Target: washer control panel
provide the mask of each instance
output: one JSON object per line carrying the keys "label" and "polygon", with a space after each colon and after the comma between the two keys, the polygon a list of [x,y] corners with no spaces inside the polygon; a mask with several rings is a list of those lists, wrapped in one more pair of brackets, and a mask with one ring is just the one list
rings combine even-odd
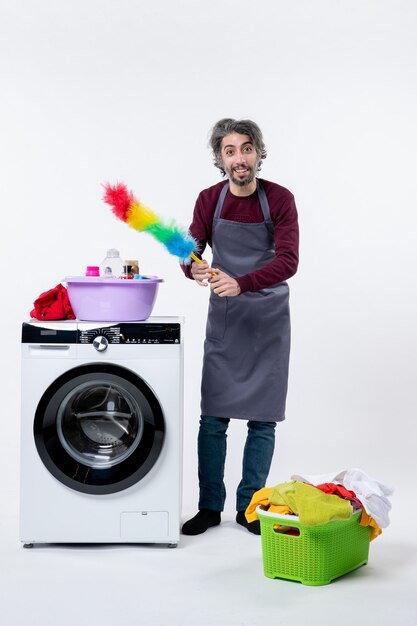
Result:
{"label": "washer control panel", "polygon": [[22,324],[22,343],[39,343],[92,344],[99,351],[104,351],[109,344],[123,344],[127,345],[150,344],[181,344],[181,323],[134,322],[112,323],[106,323],[82,322],[78,321],[70,323],[30,322]]}
{"label": "washer control panel", "polygon": [[169,324],[145,323],[122,323],[115,325],[103,326],[91,328],[79,329],[79,343],[84,344],[89,344],[93,343],[94,347],[100,346],[100,350],[104,350],[108,344],[123,344],[127,345],[150,344],[179,344],[181,339],[180,334],[180,324]]}
{"label": "washer control panel", "polygon": [[120,326],[91,327],[89,323],[86,328],[79,328],[78,333],[78,342],[82,344],[92,344],[99,351],[105,350],[109,344],[118,344],[122,343],[120,339]]}

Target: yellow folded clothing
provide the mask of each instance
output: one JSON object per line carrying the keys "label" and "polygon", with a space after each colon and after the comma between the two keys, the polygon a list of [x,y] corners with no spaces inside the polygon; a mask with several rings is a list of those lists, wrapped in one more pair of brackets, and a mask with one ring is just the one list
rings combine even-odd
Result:
{"label": "yellow folded clothing", "polygon": [[371,526],[370,533],[370,541],[372,541],[382,533],[382,530],[375,520],[367,514],[365,510],[363,510],[360,519],[359,524],[366,527],[367,526]]}
{"label": "yellow folded clothing", "polygon": [[270,504],[269,497],[273,489],[265,487],[255,492],[252,497],[251,501],[245,512],[245,516],[248,523],[252,522],[258,519],[256,511],[257,506],[260,506],[266,510],[268,509]]}
{"label": "yellow folded clothing", "polygon": [[292,515],[293,513],[291,509],[286,505],[276,505],[270,504],[268,510],[268,512],[287,515]]}
{"label": "yellow folded clothing", "polygon": [[286,505],[272,505],[269,498],[273,488],[267,488],[265,487],[255,492],[248,507],[245,512],[245,515],[248,523],[252,522],[258,519],[256,511],[257,505],[270,512],[285,514],[292,514],[291,509]]}
{"label": "yellow folded clothing", "polygon": [[294,514],[298,515],[300,524],[307,526],[313,526],[327,523],[331,520],[344,520],[349,519],[352,514],[353,510],[352,506],[348,500],[343,499],[336,495],[327,494],[311,485],[296,481],[289,481],[291,482],[279,484],[272,488],[269,498],[271,504],[280,506],[287,505]]}

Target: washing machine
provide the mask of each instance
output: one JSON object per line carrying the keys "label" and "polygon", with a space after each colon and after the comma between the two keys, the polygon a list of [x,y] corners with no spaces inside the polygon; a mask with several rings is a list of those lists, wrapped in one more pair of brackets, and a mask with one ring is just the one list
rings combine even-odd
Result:
{"label": "washing machine", "polygon": [[97,322],[63,321],[54,322],[28,321],[22,327],[21,473],[20,538],[26,548],[38,543],[161,543],[174,547],[178,544],[180,527],[182,470],[183,373],[183,319],[176,317],[151,317],[143,322]]}

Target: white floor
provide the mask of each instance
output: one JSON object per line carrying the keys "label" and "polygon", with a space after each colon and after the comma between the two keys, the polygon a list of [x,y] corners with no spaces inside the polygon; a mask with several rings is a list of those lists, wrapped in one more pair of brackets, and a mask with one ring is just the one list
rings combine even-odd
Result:
{"label": "white floor", "polygon": [[22,626],[28,624],[41,624],[45,626],[89,625],[112,626],[151,624],[155,626],[202,625],[254,626],[263,623],[297,626],[314,625],[349,626],[353,623],[380,626],[387,625],[415,626],[417,622],[416,596],[417,546],[413,524],[406,521],[399,511],[393,511],[391,526],[371,544],[369,564],[325,586],[310,587],[294,582],[266,578],[263,573],[260,538],[249,533],[234,522],[231,515],[225,515],[221,525],[198,537],[183,537],[176,550],[160,546],[139,545],[63,546],[51,545],[25,549],[18,543],[18,518],[8,506],[1,516],[0,528],[1,570],[0,601],[1,624],[5,626]]}

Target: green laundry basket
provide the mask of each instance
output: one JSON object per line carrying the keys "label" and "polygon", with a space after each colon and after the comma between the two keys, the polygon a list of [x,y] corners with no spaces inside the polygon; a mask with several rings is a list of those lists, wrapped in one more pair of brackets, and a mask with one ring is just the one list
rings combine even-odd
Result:
{"label": "green laundry basket", "polygon": [[264,574],[270,578],[282,578],[301,582],[306,585],[324,585],[341,576],[367,563],[370,543],[370,528],[359,525],[360,511],[352,515],[351,519],[344,521],[331,521],[323,525],[315,526],[304,526],[299,523],[297,516],[269,513],[258,506],[257,511],[260,520]]}

